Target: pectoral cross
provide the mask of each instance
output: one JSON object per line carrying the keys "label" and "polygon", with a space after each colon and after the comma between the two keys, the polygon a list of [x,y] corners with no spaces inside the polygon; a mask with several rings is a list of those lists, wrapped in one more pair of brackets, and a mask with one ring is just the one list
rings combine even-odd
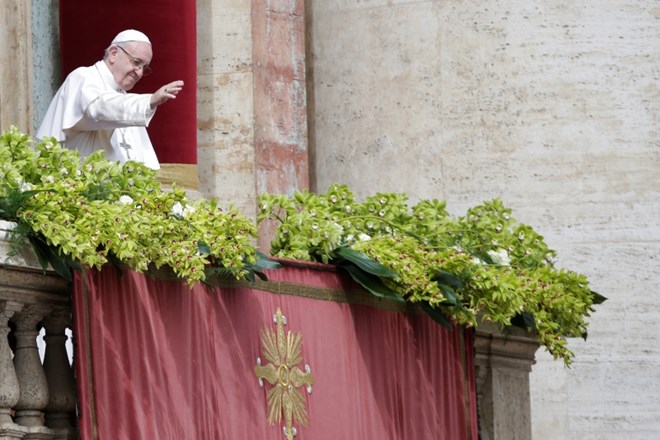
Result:
{"label": "pectoral cross", "polygon": [[121,141],[120,140],[119,144],[120,147],[125,149],[129,160],[131,159],[130,149],[131,150],[132,149],[131,144],[126,141],[126,137],[124,131],[120,129],[120,133]]}

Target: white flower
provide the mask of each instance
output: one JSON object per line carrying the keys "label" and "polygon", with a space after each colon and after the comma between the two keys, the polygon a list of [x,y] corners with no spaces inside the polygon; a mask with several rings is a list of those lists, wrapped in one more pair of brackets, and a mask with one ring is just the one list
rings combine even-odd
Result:
{"label": "white flower", "polygon": [[172,214],[180,216],[183,216],[184,211],[184,207],[183,206],[180,202],[176,202],[173,206],[171,212]]}
{"label": "white flower", "polygon": [[33,185],[32,184],[28,182],[22,181],[22,179],[19,179],[18,182],[20,191],[23,192],[28,191],[33,189]]}
{"label": "white flower", "polygon": [[498,251],[490,250],[487,252],[490,257],[494,263],[503,266],[509,266],[511,261],[507,250],[503,249],[499,249]]}
{"label": "white flower", "polygon": [[191,206],[187,205],[183,205],[179,202],[176,202],[173,206],[171,212],[173,214],[181,217],[185,217],[190,213],[194,212],[195,208]]}
{"label": "white flower", "polygon": [[119,199],[119,203],[126,205],[133,204],[134,202],[134,201],[130,196],[126,195],[122,195]]}
{"label": "white flower", "polygon": [[362,242],[368,241],[372,238],[368,235],[363,233],[360,233],[358,236],[358,240]]}

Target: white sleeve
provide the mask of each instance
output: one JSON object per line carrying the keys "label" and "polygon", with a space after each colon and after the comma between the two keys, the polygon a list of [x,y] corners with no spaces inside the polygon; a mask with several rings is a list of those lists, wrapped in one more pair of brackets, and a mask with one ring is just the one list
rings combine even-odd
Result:
{"label": "white sleeve", "polygon": [[155,109],[152,110],[150,104],[151,94],[128,94],[116,92],[104,92],[97,97],[85,108],[83,118],[73,127],[77,130],[88,130],[111,129],[134,126],[140,126],[147,127],[155,113]]}

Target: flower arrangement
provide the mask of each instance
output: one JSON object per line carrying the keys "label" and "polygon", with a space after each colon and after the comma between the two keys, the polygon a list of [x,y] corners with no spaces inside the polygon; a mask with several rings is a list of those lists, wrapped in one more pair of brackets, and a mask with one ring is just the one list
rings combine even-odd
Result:
{"label": "flower arrangement", "polygon": [[250,278],[260,271],[262,259],[251,243],[256,235],[256,225],[232,208],[224,211],[215,200],[188,201],[185,192],[175,187],[170,191],[161,190],[155,171],[139,163],[129,162],[123,165],[104,159],[100,151],[82,160],[78,152],[62,148],[54,138],[34,145],[29,137],[13,127],[0,136],[0,219],[16,222],[11,239],[16,250],[28,242],[32,244],[44,268],[49,265],[67,279],[72,268],[99,267],[109,262],[120,263],[141,272],[151,268],[169,267],[179,277],[191,283],[204,280],[211,274],[231,275],[237,278]]}
{"label": "flower arrangement", "polygon": [[218,275],[253,280],[255,275],[265,279],[260,270],[279,267],[252,246],[259,223],[275,222],[277,226],[271,245],[272,256],[334,264],[344,270],[372,294],[395,301],[417,304],[439,324],[476,326],[484,319],[506,328],[515,325],[536,332],[541,343],[554,356],[569,365],[574,354],[567,348],[566,337],[587,336],[587,319],[604,297],[591,290],[586,276],[554,267],[554,253],[535,230],[517,222],[499,199],[469,209],[465,216],[452,218],[439,200],[424,200],[409,208],[405,194],[379,193],[359,203],[346,185],[332,185],[325,195],[299,191],[292,196],[265,194],[259,196],[260,207],[256,225],[232,208],[222,209],[216,200],[188,200],[184,190],[162,191],[155,171],[133,161],[122,165],[104,159],[100,151],[81,160],[78,152],[62,148],[53,138],[36,144],[14,127],[0,135],[0,219],[16,223],[12,236],[15,252],[30,242],[44,268],[49,265],[67,279],[73,269],[117,263],[141,272],[165,266],[190,284]]}
{"label": "flower arrangement", "polygon": [[515,222],[507,208],[497,199],[472,208],[462,217],[450,218],[444,202],[425,199],[409,209],[406,194],[379,193],[359,203],[347,186],[334,184],[325,195],[301,191],[292,196],[265,194],[260,196],[258,222],[272,221],[277,225],[270,253],[278,257],[332,263],[344,268],[355,280],[375,295],[418,304],[435,320],[447,326],[452,321],[468,326],[477,326],[480,319],[496,323],[505,328],[516,325],[536,332],[540,341],[552,355],[570,365],[573,354],[567,346],[566,337],[587,336],[587,318],[595,305],[606,299],[590,289],[585,275],[554,267],[555,253],[532,227]]}

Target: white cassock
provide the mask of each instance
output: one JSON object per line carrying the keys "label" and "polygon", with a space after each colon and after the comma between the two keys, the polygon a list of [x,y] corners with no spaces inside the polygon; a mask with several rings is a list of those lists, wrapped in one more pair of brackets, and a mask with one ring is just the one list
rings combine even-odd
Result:
{"label": "white cassock", "polygon": [[141,94],[127,93],[119,87],[104,61],[99,61],[92,66],[78,68],[70,73],[54,97],[37,133],[37,139],[53,136],[66,148],[78,150],[82,156],[87,156],[100,149],[104,150],[106,159],[123,163],[129,160],[140,162],[153,169],[160,169],[159,163],[146,129],[156,111],[150,107],[151,94]]}

